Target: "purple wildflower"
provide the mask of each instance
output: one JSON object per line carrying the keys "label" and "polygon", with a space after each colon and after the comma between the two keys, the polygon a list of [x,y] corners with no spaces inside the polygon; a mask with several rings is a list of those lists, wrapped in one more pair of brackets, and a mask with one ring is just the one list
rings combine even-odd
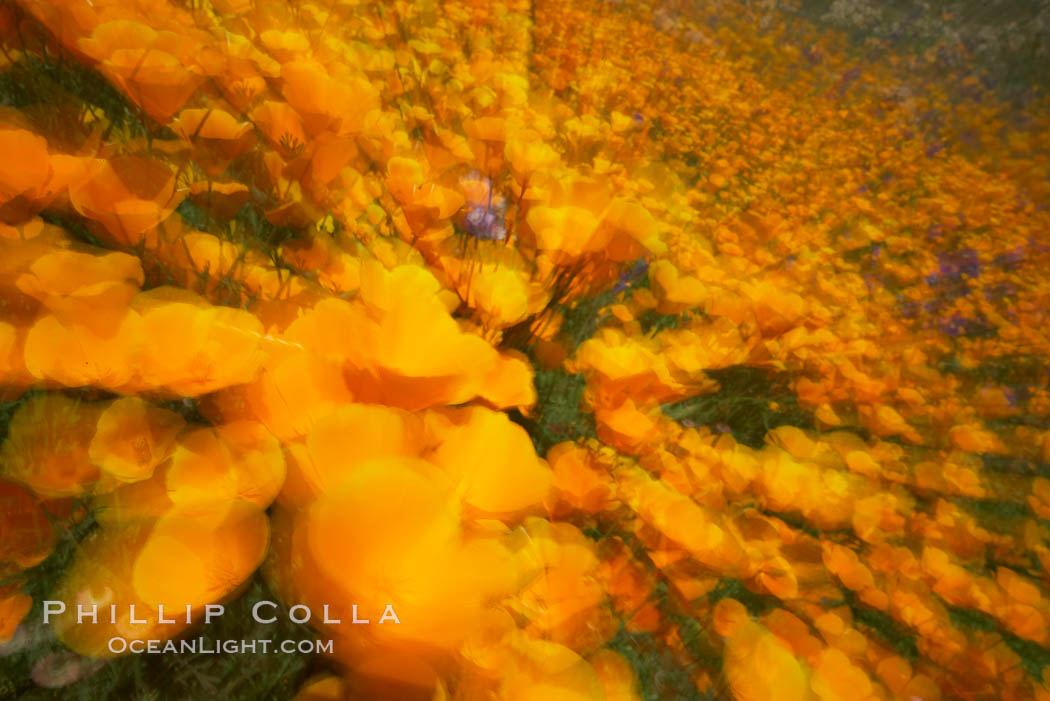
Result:
{"label": "purple wildflower", "polygon": [[926,157],[931,158],[943,149],[945,148],[945,144],[942,142],[940,143],[931,145],[926,149],[925,153]]}
{"label": "purple wildflower", "polygon": [[1023,246],[1019,246],[1011,250],[997,255],[993,260],[994,264],[1004,269],[1011,269],[1023,261],[1026,256],[1026,252]]}
{"label": "purple wildflower", "polygon": [[502,208],[477,205],[470,210],[465,218],[465,227],[468,234],[477,239],[503,241],[506,236],[506,231],[503,212],[498,211]]}
{"label": "purple wildflower", "polygon": [[[507,235],[505,223],[506,203],[502,197],[494,198],[491,182],[486,177],[484,181],[488,191],[486,204],[474,204],[464,218],[464,227],[467,233],[474,238],[480,240],[501,241],[505,239]],[[471,174],[471,180],[479,176]]]}
{"label": "purple wildflower", "polygon": [[614,289],[616,292],[620,292],[631,286],[636,282],[647,274],[649,267],[648,261],[644,258],[640,258],[634,263],[630,269],[623,271],[619,274],[618,281]]}

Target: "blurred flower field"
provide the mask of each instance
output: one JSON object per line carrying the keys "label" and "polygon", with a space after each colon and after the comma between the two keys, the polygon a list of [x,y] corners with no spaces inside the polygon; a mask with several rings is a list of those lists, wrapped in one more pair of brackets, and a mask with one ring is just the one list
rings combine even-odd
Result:
{"label": "blurred flower field", "polygon": [[[887,35],[861,43],[778,2],[610,0],[2,0],[0,25],[0,699],[236,699],[485,701],[724,700],[753,701],[1050,700],[1050,106],[1042,89],[1005,94],[975,53],[904,49]],[[254,639],[331,642],[332,654],[113,654],[109,640]],[[311,623],[254,621],[251,610],[265,600],[311,609]],[[194,622],[160,623],[160,608],[193,611]],[[118,613],[78,625],[76,604]],[[863,8],[831,3],[831,19],[864,15]],[[220,620],[200,625],[208,604],[226,605]],[[44,601],[70,603],[44,626]]]}

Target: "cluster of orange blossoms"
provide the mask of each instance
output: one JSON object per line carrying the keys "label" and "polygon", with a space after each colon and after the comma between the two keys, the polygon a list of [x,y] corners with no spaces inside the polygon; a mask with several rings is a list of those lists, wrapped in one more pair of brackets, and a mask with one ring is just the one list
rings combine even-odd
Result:
{"label": "cluster of orange blossoms", "polygon": [[[161,624],[158,607],[193,611],[240,596],[257,569],[285,605],[328,611],[344,625],[315,622],[341,674],[307,680],[297,698],[578,701],[684,698],[758,700],[1050,699],[1050,289],[1050,109],[1005,106],[975,73],[937,74],[926,57],[857,50],[762,3],[484,1],[21,0],[0,4],[0,78],[20,87],[0,113],[0,396],[10,416],[0,455],[0,641],[40,615],[28,585],[68,528],[94,520],[48,599],[117,609],[117,618],[78,626],[74,606],[51,621],[60,642],[85,658],[111,658],[110,638],[167,639],[192,632],[191,623]],[[645,675],[634,644],[643,639],[678,675]],[[739,378],[777,388],[776,398],[740,389]],[[400,623],[375,623],[389,607]]]}

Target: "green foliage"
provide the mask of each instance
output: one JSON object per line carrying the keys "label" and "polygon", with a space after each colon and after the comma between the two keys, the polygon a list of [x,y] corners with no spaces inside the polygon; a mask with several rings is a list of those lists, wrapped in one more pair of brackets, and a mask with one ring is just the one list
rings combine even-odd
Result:
{"label": "green foliage", "polygon": [[67,214],[50,211],[45,211],[40,214],[41,219],[49,224],[60,227],[71,234],[76,238],[83,242],[96,247],[106,248],[94,235],[84,219]]}
{"label": "green foliage", "polygon": [[609,648],[622,655],[630,663],[638,678],[641,686],[642,698],[646,701],[663,701],[668,698],[683,701],[715,701],[719,696],[701,694],[687,672],[675,658],[671,652],[650,634],[644,633],[630,633],[622,628],[615,638],[608,644]]}
{"label": "green foliage", "polygon": [[1040,476],[1050,478],[1050,463],[1022,458],[1013,456],[992,454],[980,454],[984,469],[996,472],[1030,476]]}
{"label": "green foliage", "polygon": [[1006,385],[1043,385],[1047,381],[1046,360],[1036,355],[1013,354],[987,358],[974,367],[964,367],[955,355],[946,355],[937,361],[934,366],[941,373],[958,375],[972,382],[987,382]]}
{"label": "green foliage", "polygon": [[558,307],[564,316],[560,336],[568,353],[572,353],[585,340],[591,337],[599,327],[602,318],[598,311],[616,301],[617,293],[613,288],[602,293],[584,300],[571,307]]}
{"label": "green foliage", "polygon": [[[8,658],[5,674],[0,675],[0,699],[15,698],[33,701],[51,699],[84,699],[123,698],[144,701],[178,701],[216,697],[234,699],[292,699],[305,676],[326,668],[321,657],[274,652],[279,641],[314,640],[314,634],[307,626],[290,622],[285,614],[272,624],[259,624],[252,619],[251,608],[258,601],[277,601],[276,597],[257,574],[250,582],[244,594],[227,605],[224,615],[198,629],[184,634],[188,638],[200,640],[197,653],[134,654],[107,661],[96,671],[68,686],[53,690],[36,687],[31,678],[32,666],[46,655],[64,649],[56,640],[47,639]],[[199,652],[214,649],[225,640],[271,641],[268,654],[257,644],[257,650],[234,654]],[[40,611],[34,610],[27,621],[31,627],[39,625]]]}
{"label": "green foliage", "polygon": [[272,224],[259,208],[253,206],[249,204],[240,209],[234,219],[238,231],[244,232],[266,250],[271,250],[296,237],[296,233],[293,229]]}
{"label": "green foliage", "polygon": [[[674,629],[691,661],[687,667],[671,651],[664,641],[646,633],[631,633],[624,628],[630,619],[630,615],[620,622],[621,628],[607,646],[625,657],[634,669],[642,688],[642,697],[647,701],[670,699],[694,699],[713,701],[723,698],[715,692],[700,693],[687,670],[691,668],[703,669],[715,677],[721,668],[720,647],[709,638],[708,633],[681,600],[673,595],[661,572],[652,561],[645,545],[620,521],[597,527],[587,527],[584,532],[590,538],[599,542],[619,541],[629,549],[637,562],[656,578],[657,583],[647,601],[655,606],[663,617]],[[734,581],[743,589],[742,584],[736,580],[724,580],[725,586],[715,590],[730,595],[737,593]]]}
{"label": "green foliage", "polygon": [[580,412],[580,401],[585,385],[583,374],[571,374],[561,369],[556,370],[535,370],[535,383],[538,399],[533,416],[526,417],[516,411],[511,417],[528,431],[538,453],[543,456],[555,444],[564,441],[596,436],[593,415]]}
{"label": "green foliage", "polygon": [[707,595],[712,605],[725,598],[732,598],[740,602],[752,616],[760,616],[780,605],[780,600],[773,596],[753,592],[745,587],[740,579],[726,578],[720,579],[717,586]]}
{"label": "green foliage", "polygon": [[175,213],[182,217],[183,222],[187,225],[200,231],[209,231],[210,226],[213,222],[212,218],[205,210],[189,199],[185,199],[175,208]]}
{"label": "green foliage", "polygon": [[1004,644],[1020,657],[1022,667],[1033,680],[1040,681],[1043,668],[1050,665],[1050,651],[1031,641],[1025,640],[1001,628],[997,620],[978,610],[951,606],[947,606],[951,622],[962,630],[973,630],[995,634],[1002,638]]}
{"label": "green foliage", "polygon": [[109,124],[109,129],[125,130],[130,138],[170,134],[170,130],[163,128],[156,134],[151,133],[138,108],[131,104],[99,74],[75,60],[50,57],[46,59],[27,54],[0,75],[0,105],[16,108],[52,138],[75,143],[87,135],[88,131],[81,118],[83,106],[88,105],[99,109]]}
{"label": "green foliage", "polygon": [[664,413],[685,425],[702,425],[729,431],[738,442],[756,448],[760,448],[768,431],[784,424],[811,429],[814,425],[812,416],[798,404],[798,400],[785,375],[774,374],[753,366],[740,365],[723,369],[706,371],[708,375],[719,382],[720,388],[717,392],[663,405]]}
{"label": "green foliage", "polygon": [[201,425],[209,423],[200,412],[200,406],[196,399],[189,397],[185,397],[180,399],[160,400],[154,402],[156,406],[166,409],[180,415],[187,423]]}
{"label": "green foliage", "polygon": [[23,394],[17,398],[9,401],[0,401],[0,443],[7,436],[9,424],[14,414],[21,405],[24,404],[33,393],[30,391]]}
{"label": "green foliage", "polygon": [[653,310],[648,310],[638,317],[638,321],[644,334],[649,335],[654,335],[666,329],[673,329],[687,323],[691,317],[690,313],[686,312],[681,314],[661,314]]}
{"label": "green foliage", "polygon": [[832,26],[845,32],[857,48],[868,47],[868,57],[873,55],[869,42],[877,41],[884,51],[916,54],[938,49],[935,66],[939,70],[958,69],[961,58],[957,49],[967,47],[966,56],[977,70],[989,76],[990,84],[1005,97],[1017,97],[1035,88],[1043,90],[1050,86],[1050,73],[1045,69],[1050,38],[1046,3],[1017,0],[945,0],[917,3],[912,0],[802,0],[799,6],[800,16],[820,26]]}
{"label": "green foliage", "polygon": [[956,497],[952,500],[973,515],[983,527],[991,527],[998,532],[1010,532],[1010,526],[1031,516],[1023,496],[1016,500],[988,498],[984,499],[961,497]]}
{"label": "green foliage", "polygon": [[823,530],[818,528],[807,521],[800,514],[777,511],[766,507],[759,507],[759,510],[763,513],[776,518],[782,521],[793,529],[797,530],[811,537],[818,538],[834,533],[841,536],[852,537],[854,531],[850,528],[843,528],[837,531]]}
{"label": "green foliage", "polygon": [[855,622],[872,633],[888,645],[895,649],[898,654],[909,660],[914,660],[918,658],[918,649],[914,634],[887,614],[876,609],[868,607],[858,601],[854,593],[848,589],[844,589],[847,604],[850,608]]}
{"label": "green foliage", "polygon": [[[305,676],[324,667],[324,659],[315,655],[273,653],[257,651],[234,654],[136,654],[105,662],[100,668],[70,685],[53,690],[36,686],[32,673],[33,667],[49,655],[64,652],[66,648],[42,627],[43,602],[51,597],[73,560],[79,543],[98,528],[89,499],[73,504],[74,519],[53,517],[53,526],[58,538],[51,555],[43,562],[14,577],[0,580],[0,585],[23,582],[22,591],[33,598],[33,606],[21,625],[30,637],[27,646],[4,658],[0,670],[0,700],[93,699],[119,698],[158,701],[220,697],[232,699],[291,699]],[[239,598],[226,604],[226,613],[210,624],[184,635],[205,640],[203,647],[211,650],[221,640],[312,640],[315,634],[306,626],[292,623],[282,614],[274,624],[258,624],[251,618],[251,608],[258,600],[278,601],[259,575],[255,575]],[[4,437],[13,412],[38,391],[32,389],[16,400],[0,403],[0,440]],[[173,401],[161,403],[191,420],[200,420],[195,401]]]}

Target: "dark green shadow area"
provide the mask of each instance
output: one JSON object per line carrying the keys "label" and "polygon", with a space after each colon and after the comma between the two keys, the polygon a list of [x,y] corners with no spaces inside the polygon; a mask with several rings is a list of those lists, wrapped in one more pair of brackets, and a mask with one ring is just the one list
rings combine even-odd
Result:
{"label": "dark green shadow area", "polygon": [[[131,654],[103,663],[101,667],[70,685],[55,689],[40,688],[33,682],[32,667],[45,656],[65,650],[56,639],[48,637],[5,659],[0,672],[0,699],[94,701],[98,699],[126,699],[138,701],[185,701],[191,699],[270,699],[281,701],[293,698],[303,680],[309,675],[331,669],[321,656],[275,651],[280,641],[313,641],[316,635],[308,626],[290,622],[284,609],[265,609],[267,615],[277,615],[277,621],[271,624],[256,623],[251,616],[252,605],[260,601],[279,601],[258,574],[250,580],[245,594],[226,604],[225,613],[210,624],[198,627],[181,637],[198,640],[196,653]],[[200,651],[221,649],[222,641],[242,641],[271,641],[265,654],[261,643],[257,642],[255,652],[215,653]],[[39,603],[24,624],[31,629],[39,627],[41,619]]]}
{"label": "dark green shadow area", "polygon": [[786,425],[807,429],[814,429],[815,423],[811,413],[800,406],[796,395],[789,383],[790,378],[787,374],[773,373],[754,366],[740,365],[705,372],[720,384],[717,392],[663,405],[664,413],[685,426],[707,426],[721,432],[729,432],[738,442],[757,449],[762,447],[766,433],[776,427]]}

